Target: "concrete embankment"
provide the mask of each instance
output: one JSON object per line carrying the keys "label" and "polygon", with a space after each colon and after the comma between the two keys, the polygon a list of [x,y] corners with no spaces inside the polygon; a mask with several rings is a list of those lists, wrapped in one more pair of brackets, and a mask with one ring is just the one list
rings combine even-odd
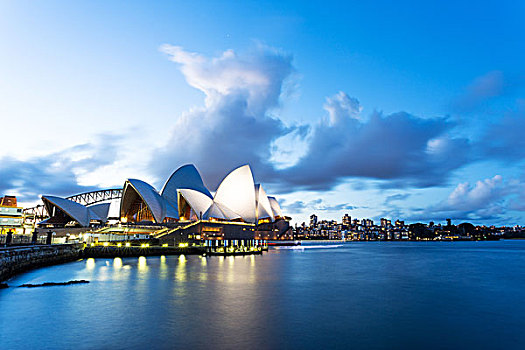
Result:
{"label": "concrete embankment", "polygon": [[4,281],[14,275],[30,269],[73,261],[81,257],[81,252],[83,248],[83,244],[65,244],[61,245],[49,245],[0,248],[0,281]]}

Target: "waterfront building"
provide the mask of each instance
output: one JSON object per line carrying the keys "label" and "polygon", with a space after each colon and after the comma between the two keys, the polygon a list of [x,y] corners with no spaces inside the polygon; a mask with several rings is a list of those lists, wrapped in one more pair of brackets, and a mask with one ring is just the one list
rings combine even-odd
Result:
{"label": "waterfront building", "polygon": [[[119,221],[113,231],[120,232],[121,227],[136,227],[149,228],[152,237],[162,239],[163,243],[176,244],[183,242],[197,243],[221,237],[221,239],[244,240],[293,239],[293,232],[289,225],[290,218],[284,216],[276,198],[267,195],[262,185],[255,182],[250,166],[245,165],[233,170],[222,181],[213,195],[206,187],[199,173],[194,165],[188,164],[177,169],[166,181],[160,192],[148,183],[138,179],[127,179],[124,183],[118,203]],[[46,219],[40,222],[39,226],[46,229],[73,228],[89,228],[102,227],[109,221],[110,203],[83,204],[74,200],[74,196],[67,198],[46,195],[41,197],[48,215]]]}
{"label": "waterfront building", "polygon": [[26,216],[24,213],[23,208],[18,205],[16,196],[7,196],[0,197],[0,244],[9,243],[27,243],[31,241],[31,235],[33,230],[33,226],[26,222]]}
{"label": "waterfront building", "polygon": [[9,232],[15,233],[23,229],[24,218],[23,217],[23,208],[17,206],[17,201],[15,196],[5,196],[0,198],[0,229],[2,234]]}

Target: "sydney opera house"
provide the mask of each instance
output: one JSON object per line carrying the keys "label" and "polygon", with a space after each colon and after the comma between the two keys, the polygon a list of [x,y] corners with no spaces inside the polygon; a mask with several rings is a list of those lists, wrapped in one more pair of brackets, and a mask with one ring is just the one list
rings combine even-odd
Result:
{"label": "sydney opera house", "polygon": [[[163,231],[159,236],[162,242],[170,243],[174,240],[210,239],[245,239],[274,239],[285,238],[290,232],[288,219],[284,216],[276,198],[267,195],[260,183],[256,185],[250,166],[244,165],[230,172],[222,181],[213,195],[205,185],[195,165],[188,164],[177,169],[168,179],[160,191],[144,181],[133,179],[126,180],[120,192],[118,200],[111,203],[82,204],[72,199],[46,195],[41,197],[48,215],[47,219],[40,222],[39,227],[86,227],[107,225],[111,220],[120,226],[139,225],[143,227],[150,227],[152,231]],[[114,217],[116,210],[109,208],[118,204],[118,217]]]}

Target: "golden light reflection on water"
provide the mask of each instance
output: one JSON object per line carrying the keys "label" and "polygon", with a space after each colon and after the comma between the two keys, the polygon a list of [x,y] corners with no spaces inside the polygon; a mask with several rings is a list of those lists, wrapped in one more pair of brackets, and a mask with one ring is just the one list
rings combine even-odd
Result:
{"label": "golden light reflection on water", "polygon": [[112,268],[113,273],[111,278],[115,281],[120,281],[124,280],[129,279],[130,269],[131,267],[128,265],[124,265],[123,260],[119,257],[117,257],[113,259]]}
{"label": "golden light reflection on water", "polygon": [[226,273],[226,281],[229,283],[233,283],[235,280],[234,266],[235,258],[234,256],[230,256],[226,259],[228,259],[228,269]]}
{"label": "golden light reflection on water", "polygon": [[177,281],[181,282],[185,282],[187,279],[187,267],[186,265],[187,261],[186,257],[183,254],[179,256],[178,261],[177,267],[175,273],[175,277]]}
{"label": "golden light reflection on water", "polygon": [[250,255],[249,257],[250,261],[249,270],[249,278],[248,276],[249,283],[253,284],[254,283],[256,282],[256,278],[255,261],[255,257],[254,255]]}
{"label": "golden light reflection on water", "polygon": [[166,279],[168,276],[168,266],[166,262],[166,256],[162,255],[160,258],[159,275],[161,279]]}
{"label": "golden light reflection on water", "polygon": [[147,261],[146,257],[142,256],[138,258],[138,268],[139,272],[143,273],[148,271]]}
{"label": "golden light reflection on water", "polygon": [[86,261],[86,269],[91,270],[93,270],[94,269],[96,264],[95,263],[95,259],[93,258],[88,258]]}
{"label": "golden light reflection on water", "polygon": [[122,259],[118,257],[115,257],[113,261],[113,265],[114,269],[118,269],[117,270],[122,268],[123,264]]}
{"label": "golden light reflection on water", "polygon": [[216,276],[217,280],[221,282],[224,280],[223,275],[222,269],[224,264],[225,257],[221,256],[219,256],[218,259],[218,274],[216,274]]}
{"label": "golden light reflection on water", "polygon": [[207,257],[203,256],[200,257],[201,263],[201,268],[202,268],[199,275],[199,280],[202,282],[204,282],[208,280],[208,273],[206,269],[207,263]]}

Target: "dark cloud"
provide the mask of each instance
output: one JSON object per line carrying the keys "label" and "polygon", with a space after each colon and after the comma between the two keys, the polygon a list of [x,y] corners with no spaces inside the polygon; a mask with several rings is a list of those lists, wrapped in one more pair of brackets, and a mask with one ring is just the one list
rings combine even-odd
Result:
{"label": "dark cloud", "polygon": [[[294,166],[282,171],[281,181],[288,188],[310,190],[327,190],[350,177],[361,177],[385,180],[384,184],[388,187],[393,184],[397,187],[416,186],[425,187],[443,184],[448,178],[450,172],[462,166],[470,160],[470,143],[468,139],[449,136],[449,131],[456,125],[446,118],[420,118],[404,112],[386,115],[375,111],[367,120],[360,119],[354,102],[351,109],[345,107],[349,97],[341,93],[327,101],[329,117],[321,120],[313,129],[307,154]],[[334,107],[338,102],[342,106]]]}
{"label": "dark cloud", "polygon": [[404,194],[397,194],[391,195],[386,197],[385,201],[385,205],[388,205],[393,202],[398,201],[402,201],[410,197],[412,195],[407,193],[406,193]]}
{"label": "dark cloud", "polygon": [[[324,106],[327,115],[314,125],[290,126],[275,116],[284,88],[293,76],[292,57],[270,48],[260,46],[248,53],[241,55],[228,51],[216,58],[209,58],[186,51],[179,47],[166,45],[161,48],[180,68],[188,83],[205,94],[205,106],[191,109],[178,118],[166,146],[157,150],[150,164],[153,171],[162,180],[180,164],[191,162],[197,165],[209,187],[214,190],[222,178],[232,169],[246,163],[251,164],[258,180],[267,184],[273,192],[293,192],[299,190],[326,190],[353,177],[384,180],[380,185],[401,187],[414,186],[425,187],[445,184],[450,173],[471,160],[471,148],[469,139],[451,136],[456,124],[447,118],[422,118],[403,112],[386,115],[376,111],[366,118],[362,118],[360,102],[342,91],[328,98]],[[290,135],[290,140],[304,139],[307,149],[293,167],[278,167],[271,160],[278,143]],[[280,154],[291,153],[292,146]]]}
{"label": "dark cloud", "polygon": [[40,157],[36,157],[25,160],[19,160],[8,157],[0,158],[0,195],[16,193],[21,201],[36,201],[41,194],[50,194],[64,196],[96,189],[95,187],[80,185],[78,180],[80,175],[94,171],[103,166],[113,163],[117,156],[117,150],[116,143],[120,140],[120,136],[110,135],[100,135],[93,142],[74,146],[65,150]]}
{"label": "dark cloud", "polygon": [[298,200],[288,204],[283,200],[281,200],[281,207],[287,211],[285,212],[294,213],[299,213],[303,211],[303,210],[307,208],[307,204],[303,201]]}
{"label": "dark cloud", "polygon": [[506,87],[503,72],[499,71],[492,71],[480,77],[476,78],[452,104],[453,110],[460,113],[470,112],[483,105],[486,101],[498,96],[502,95]]}
{"label": "dark cloud", "polygon": [[519,106],[517,110],[505,113],[502,118],[488,126],[487,130],[479,142],[478,147],[485,158],[509,161],[523,161],[525,158],[525,139],[523,131],[525,128],[525,105]]}
{"label": "dark cloud", "polygon": [[323,211],[333,211],[348,210],[352,210],[360,208],[360,207],[352,205],[348,203],[339,203],[341,204],[332,205],[328,205],[324,204],[324,205],[318,207],[317,209]]}
{"label": "dark cloud", "polygon": [[343,203],[332,205],[327,204],[321,199],[317,199],[306,202],[304,201],[295,201],[289,204],[285,201],[281,201],[281,207],[288,212],[293,213],[298,213],[302,212],[307,209],[314,212],[323,211],[329,211],[352,210],[357,209],[362,207],[355,206],[348,203]]}

